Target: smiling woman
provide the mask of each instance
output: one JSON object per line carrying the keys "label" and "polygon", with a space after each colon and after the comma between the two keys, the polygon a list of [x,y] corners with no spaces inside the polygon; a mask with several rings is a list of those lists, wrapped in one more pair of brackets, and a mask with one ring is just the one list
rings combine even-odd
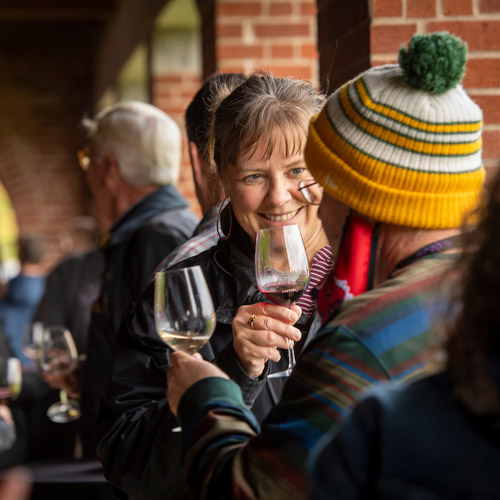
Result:
{"label": "smiling woman", "polygon": [[[229,201],[220,215],[220,228],[223,234],[216,247],[176,264],[175,268],[201,266],[211,293],[216,313],[216,325],[213,335],[200,352],[204,358],[215,363],[241,386],[245,400],[259,422],[278,401],[286,378],[267,378],[272,374],[288,368],[288,355],[282,357],[278,348],[286,350],[288,340],[294,342],[295,357],[300,356],[304,346],[313,339],[321,324],[311,297],[311,287],[321,284],[331,268],[331,251],[318,214],[318,204],[322,191],[311,187],[316,205],[307,202],[298,186],[303,180],[310,187],[314,182],[302,158],[310,118],[319,112],[326,99],[308,82],[276,77],[270,74],[259,73],[250,76],[228,95],[218,97],[209,104],[213,114],[209,155],[213,170],[220,178]],[[97,450],[106,470],[106,474],[118,487],[135,496],[139,490],[141,498],[176,497],[176,492],[183,491],[182,473],[178,468],[179,444],[170,431],[176,424],[165,400],[165,384],[170,352],[156,334],[153,313],[154,286],[152,284],[137,300],[121,327],[111,381],[105,390],[105,399],[97,429],[100,440]],[[257,288],[254,266],[255,239],[259,229],[293,225],[299,226],[308,256],[311,272],[311,284],[295,306],[289,308],[270,303]]]}

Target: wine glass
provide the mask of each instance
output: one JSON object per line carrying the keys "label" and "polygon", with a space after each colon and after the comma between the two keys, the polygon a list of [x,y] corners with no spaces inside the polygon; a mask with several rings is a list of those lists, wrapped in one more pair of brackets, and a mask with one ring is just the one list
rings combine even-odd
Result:
{"label": "wine glass", "polygon": [[[191,267],[157,272],[155,276],[155,303],[154,307],[156,328],[159,336],[172,350],[180,350],[190,354],[198,351],[210,338],[215,328],[216,320],[213,302],[204,275],[200,266]],[[179,431],[181,427],[174,427],[172,431]]]}
{"label": "wine glass", "polygon": [[[273,303],[286,307],[293,306],[305,291],[309,282],[309,262],[299,227],[296,224],[259,230],[256,240],[255,255],[255,272],[257,285],[260,291]],[[268,378],[289,376],[295,364],[295,356],[293,347],[287,338],[289,366],[286,370],[269,374]]]}
{"label": "wine glass", "polygon": [[[78,355],[76,347],[70,331],[63,326],[53,325],[43,329],[42,341],[40,345],[39,362],[41,369],[47,373],[56,377],[61,377],[69,374],[76,368],[78,361]],[[78,402],[69,399],[65,390],[60,390],[60,400],[49,407],[47,411],[47,415],[53,422],[60,423],[66,423],[78,419],[81,415]]]}
{"label": "wine glass", "polygon": [[21,390],[22,376],[22,369],[20,359],[13,357],[8,357],[0,356],[0,400],[16,399]]}
{"label": "wine glass", "polygon": [[39,322],[33,322],[32,324],[27,326],[24,332],[22,340],[22,349],[24,356],[33,361],[35,361],[39,359],[40,346],[42,342],[43,338],[43,333],[44,327],[43,323]]}

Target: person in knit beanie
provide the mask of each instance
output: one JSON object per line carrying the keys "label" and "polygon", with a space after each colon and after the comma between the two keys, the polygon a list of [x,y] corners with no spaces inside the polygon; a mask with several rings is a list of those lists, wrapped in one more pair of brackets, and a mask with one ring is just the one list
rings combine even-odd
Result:
{"label": "person in knit beanie", "polygon": [[[305,154],[306,163],[314,178],[298,186],[308,204],[321,202],[320,214],[326,233],[338,255],[331,281],[327,281],[318,293],[318,305],[323,307],[325,320],[321,337],[310,343],[290,376],[280,401],[259,428],[242,399],[239,387],[214,365],[180,352],[173,353],[168,378],[168,402],[184,430],[186,482],[194,498],[265,498],[280,499],[305,498],[307,490],[306,459],[313,446],[330,430],[336,428],[362,391],[380,381],[408,382],[435,370],[432,360],[441,341],[439,320],[450,315],[449,290],[457,279],[452,273],[443,279],[460,249],[459,231],[463,223],[473,223],[472,211],[477,207],[484,178],[481,156],[482,113],[459,85],[465,70],[466,48],[462,41],[446,32],[415,36],[400,53],[399,64],[369,69],[333,93],[320,113],[312,119]],[[340,491],[324,490],[323,498],[341,497]],[[403,498],[401,491],[377,498]],[[350,479],[356,481],[356,469],[350,470]],[[363,462],[363,449],[356,456]],[[325,466],[331,476],[336,472]]]}

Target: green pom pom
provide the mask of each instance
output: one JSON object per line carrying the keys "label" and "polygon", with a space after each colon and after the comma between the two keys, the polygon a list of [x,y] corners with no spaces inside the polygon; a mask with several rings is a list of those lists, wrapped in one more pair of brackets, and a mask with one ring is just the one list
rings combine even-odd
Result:
{"label": "green pom pom", "polygon": [[460,39],[446,32],[438,32],[426,35],[416,34],[411,38],[407,51],[403,46],[399,52],[399,64],[404,72],[404,81],[416,89],[421,89],[433,94],[442,94],[451,89],[461,82],[465,72],[467,45]]}

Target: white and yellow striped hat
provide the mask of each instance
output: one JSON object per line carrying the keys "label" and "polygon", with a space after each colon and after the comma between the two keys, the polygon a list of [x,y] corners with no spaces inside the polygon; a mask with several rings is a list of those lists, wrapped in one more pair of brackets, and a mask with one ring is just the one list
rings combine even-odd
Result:
{"label": "white and yellow striped hat", "polygon": [[[305,154],[308,168],[327,193],[363,215],[378,221],[417,228],[435,229],[459,227],[467,214],[477,206],[485,175],[481,157],[482,111],[470,98],[459,83],[463,75],[465,62],[465,46],[460,40],[446,33],[436,33],[432,35],[416,35],[410,43],[408,53],[403,48],[400,54],[400,64],[375,67],[366,71],[331,95],[322,111],[312,119]],[[463,65],[453,59],[455,73],[443,87],[443,69],[450,58],[461,59],[456,47],[462,51]],[[424,58],[426,66],[419,67],[422,52],[428,57],[429,45],[436,54],[436,69],[429,66],[429,57]],[[423,83],[410,74],[415,69]],[[432,85],[432,80],[437,80],[440,86]]]}

